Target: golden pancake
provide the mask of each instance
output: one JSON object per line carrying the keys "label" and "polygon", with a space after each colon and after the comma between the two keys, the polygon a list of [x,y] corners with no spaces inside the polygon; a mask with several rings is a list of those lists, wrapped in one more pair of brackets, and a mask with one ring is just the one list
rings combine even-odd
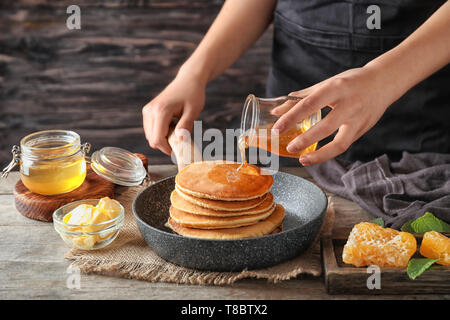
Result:
{"label": "golden pancake", "polygon": [[203,229],[212,229],[231,228],[249,225],[254,224],[261,220],[265,219],[272,214],[275,209],[275,205],[271,205],[267,210],[261,213],[251,215],[237,216],[228,216],[224,217],[210,216],[198,215],[189,213],[171,206],[169,210],[171,219],[178,224],[184,227],[196,228]]}
{"label": "golden pancake", "polygon": [[[275,234],[279,233],[283,231],[283,227],[281,223],[279,226],[270,233],[268,234],[272,235],[270,234]],[[170,224],[169,226],[169,221],[168,221],[163,225],[166,227],[170,229],[171,229]]]}
{"label": "golden pancake", "polygon": [[270,233],[271,234],[276,234],[282,232],[283,229],[281,224],[280,226],[275,229],[275,230]]}
{"label": "golden pancake", "polygon": [[223,161],[204,161],[202,162],[196,162],[189,165],[182,169],[176,176],[175,181],[177,188],[183,192],[196,197],[219,200],[234,201],[254,199],[260,197],[268,192],[273,183],[273,177],[262,170],[258,167],[250,164],[246,164],[238,171],[240,163]]}
{"label": "golden pancake", "polygon": [[[259,205],[253,208],[245,210],[237,211],[215,210],[196,205],[186,200],[178,194],[181,194],[175,190],[171,194],[170,201],[171,199],[172,206],[176,208],[185,212],[198,215],[223,217],[228,216],[226,217],[233,216],[250,215],[265,212],[273,206],[273,196],[270,192]],[[240,202],[225,202],[231,204],[237,204]]]}
{"label": "golden pancake", "polygon": [[282,206],[277,204],[274,212],[267,218],[252,225],[234,228],[212,229],[208,230],[184,227],[177,223],[171,218],[169,218],[167,225],[176,233],[184,236],[196,238],[216,240],[229,240],[246,238],[263,236],[271,233],[281,225],[283,220],[285,211]]}
{"label": "golden pancake", "polygon": [[248,200],[236,201],[231,201],[215,200],[203,198],[198,198],[188,194],[184,193],[179,189],[175,186],[177,193],[178,198],[182,197],[185,200],[195,205],[214,210],[223,211],[242,211],[254,208],[262,203],[266,198],[269,193],[267,193],[261,197],[253,199]]}

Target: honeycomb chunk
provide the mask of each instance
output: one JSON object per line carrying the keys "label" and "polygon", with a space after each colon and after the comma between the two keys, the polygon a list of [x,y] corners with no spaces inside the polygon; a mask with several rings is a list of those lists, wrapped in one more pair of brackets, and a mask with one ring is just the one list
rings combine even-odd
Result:
{"label": "honeycomb chunk", "polygon": [[420,253],[425,257],[435,259],[441,259],[435,263],[447,266],[450,266],[450,239],[444,235],[435,231],[425,232],[420,248]]}
{"label": "honeycomb chunk", "polygon": [[388,228],[384,228],[376,224],[368,222],[362,222],[354,226],[344,247],[342,259],[346,263],[359,267],[363,266],[376,265],[380,267],[406,267],[412,255],[416,252],[417,246],[416,240],[412,234]]}

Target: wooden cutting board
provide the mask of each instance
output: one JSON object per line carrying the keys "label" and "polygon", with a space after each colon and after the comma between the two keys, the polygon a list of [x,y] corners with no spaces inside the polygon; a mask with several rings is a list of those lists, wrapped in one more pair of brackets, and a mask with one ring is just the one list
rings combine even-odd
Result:
{"label": "wooden cutting board", "polygon": [[[321,239],[322,261],[323,261],[326,289],[329,294],[402,294],[422,294],[426,293],[441,294],[450,294],[450,267],[436,264],[412,281],[406,273],[406,268],[381,268],[380,281],[380,289],[369,289],[367,285],[368,278],[374,274],[365,267],[356,267],[346,264],[342,260],[342,252],[347,239],[346,237],[326,237]],[[421,242],[421,236],[415,236],[419,247]]]}
{"label": "wooden cutting board", "polygon": [[[32,219],[48,222],[52,222],[52,215],[55,210],[64,205],[74,201],[85,199],[96,199],[104,197],[114,198],[114,192],[115,184],[98,176],[91,168],[88,164],[86,179],[80,187],[68,193],[57,195],[49,196],[37,194],[30,191],[25,187],[20,179],[16,184],[14,190],[14,199],[16,209],[23,215]],[[147,171],[148,169],[148,160],[144,155],[136,154],[142,161]]]}

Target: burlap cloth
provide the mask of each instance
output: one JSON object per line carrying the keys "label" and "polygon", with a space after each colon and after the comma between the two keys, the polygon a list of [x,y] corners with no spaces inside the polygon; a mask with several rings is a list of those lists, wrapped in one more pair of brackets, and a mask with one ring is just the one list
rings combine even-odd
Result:
{"label": "burlap cloth", "polygon": [[320,234],[330,234],[333,226],[334,218],[334,212],[333,205],[329,203],[326,216],[319,235],[307,251],[293,259],[269,268],[254,270],[244,270],[240,272],[212,272],[195,270],[176,265],[162,259],[146,244],[139,231],[132,212],[131,206],[133,200],[142,187],[129,188],[121,187],[116,189],[116,199],[125,207],[125,220],[118,236],[112,244],[100,250],[86,251],[72,249],[66,253],[64,257],[73,261],[71,266],[78,266],[82,272],[89,274],[99,274],[103,275],[137,279],[153,282],[168,282],[182,284],[195,284],[199,285],[208,284],[218,285],[231,284],[243,278],[263,278],[275,283],[282,280],[288,280],[302,274],[306,274],[314,276],[320,276],[322,272],[320,253]]}

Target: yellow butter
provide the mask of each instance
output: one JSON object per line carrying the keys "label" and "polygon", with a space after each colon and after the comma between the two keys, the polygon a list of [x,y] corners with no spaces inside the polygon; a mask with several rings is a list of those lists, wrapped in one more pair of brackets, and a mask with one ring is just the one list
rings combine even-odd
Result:
{"label": "yellow butter", "polygon": [[88,235],[90,236],[85,236],[73,237],[72,239],[72,243],[74,247],[82,249],[92,249],[94,246],[98,241],[98,236],[94,235]]}
{"label": "yellow butter", "polygon": [[103,209],[109,216],[111,220],[112,219],[118,216],[120,213],[122,209],[120,203],[116,200],[108,198],[110,197],[105,197],[100,199],[99,203],[97,204],[97,208]]}
{"label": "yellow butter", "polygon": [[[96,206],[88,204],[81,204],[65,215],[63,219],[64,223],[78,226],[80,227],[70,227],[66,226],[66,229],[79,232],[93,232],[100,231],[110,226],[113,222],[100,225],[94,225],[101,223],[106,222],[118,216],[122,209],[119,202],[107,197],[103,197]],[[112,232],[102,237],[98,235],[94,235],[72,236],[72,242],[75,247],[86,249],[91,249],[98,242],[106,239]]]}

